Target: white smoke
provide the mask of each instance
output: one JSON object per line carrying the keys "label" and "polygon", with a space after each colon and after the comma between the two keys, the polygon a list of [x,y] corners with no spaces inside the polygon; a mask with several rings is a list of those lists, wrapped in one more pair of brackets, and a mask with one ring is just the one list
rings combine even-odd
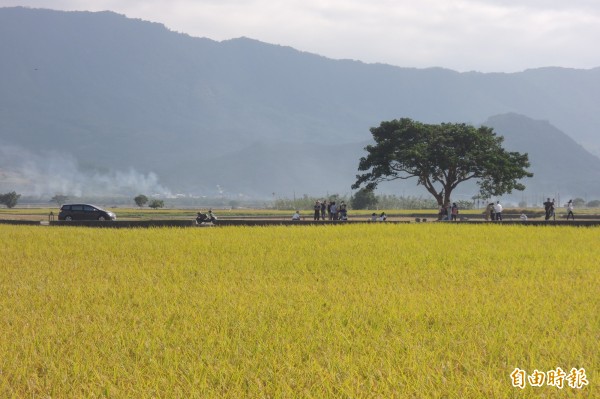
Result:
{"label": "white smoke", "polygon": [[110,171],[106,172],[90,171],[83,171],[78,162],[72,155],[63,153],[53,152],[35,153],[14,145],[4,145],[0,143],[0,192],[15,191],[23,195],[40,196],[52,196],[58,194],[79,197],[109,196],[116,195],[134,195],[142,193],[152,195],[171,196],[170,191],[159,183],[157,174],[151,172],[144,174],[132,169],[125,171]]}

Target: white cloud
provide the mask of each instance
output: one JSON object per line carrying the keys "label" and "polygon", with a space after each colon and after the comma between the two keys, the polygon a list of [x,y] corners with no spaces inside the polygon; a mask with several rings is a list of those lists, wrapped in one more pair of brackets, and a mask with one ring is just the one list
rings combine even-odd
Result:
{"label": "white cloud", "polygon": [[74,10],[111,10],[128,16],[162,23],[172,30],[218,40],[245,36],[271,43],[286,45],[334,58],[360,59],[366,62],[380,62],[409,67],[441,66],[459,70],[504,71],[508,72],[543,66],[559,66],[585,68],[600,66],[600,54],[595,49],[595,38],[600,37],[600,3],[592,0],[422,0],[376,0],[368,2],[361,0],[153,0],[130,0],[126,1],[106,0],[65,0],[53,1],[51,6],[42,0],[18,1],[0,0],[0,6],[24,6]]}

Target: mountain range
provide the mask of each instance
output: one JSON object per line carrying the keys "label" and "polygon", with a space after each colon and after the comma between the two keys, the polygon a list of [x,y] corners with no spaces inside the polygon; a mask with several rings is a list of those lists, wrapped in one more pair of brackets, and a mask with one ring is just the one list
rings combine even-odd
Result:
{"label": "mountain range", "polygon": [[[369,129],[384,120],[407,117],[427,123],[456,122],[492,125],[510,150],[529,153],[534,177],[524,181],[529,202],[538,202],[543,195],[600,196],[600,138],[596,132],[600,122],[600,68],[585,70],[557,68],[532,69],[517,73],[462,73],[440,68],[419,69],[328,58],[246,38],[218,42],[171,31],[160,24],[130,18],[110,12],[69,12],[15,7],[0,10],[0,190],[22,190],[41,195],[121,192],[134,195],[140,192],[243,195],[267,198],[303,194],[349,193],[357,171],[358,162],[371,138]],[[411,181],[382,185],[380,190],[401,195],[424,193]],[[456,194],[471,197],[473,188],[467,186]]]}

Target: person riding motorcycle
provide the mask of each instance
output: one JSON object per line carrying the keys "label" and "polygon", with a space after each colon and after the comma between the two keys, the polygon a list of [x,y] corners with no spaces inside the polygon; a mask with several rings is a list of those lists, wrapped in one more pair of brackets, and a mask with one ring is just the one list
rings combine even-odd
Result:
{"label": "person riding motorcycle", "polygon": [[215,223],[217,219],[213,214],[211,208],[210,210],[209,208],[208,213],[197,212],[196,223],[198,224],[211,222],[209,223]]}

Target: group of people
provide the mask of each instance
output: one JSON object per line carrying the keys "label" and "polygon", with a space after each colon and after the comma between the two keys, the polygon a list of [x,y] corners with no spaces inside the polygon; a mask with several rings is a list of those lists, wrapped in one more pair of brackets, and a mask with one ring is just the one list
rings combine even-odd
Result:
{"label": "group of people", "polygon": [[500,201],[495,202],[497,203],[489,203],[486,207],[485,211],[484,212],[484,218],[487,222],[491,219],[493,221],[502,221],[503,219],[502,217],[503,207],[500,203]]}
{"label": "group of people", "polygon": [[[347,205],[342,201],[338,206],[335,201],[317,200],[314,205],[314,220],[347,221]],[[484,212],[484,217],[486,221],[503,221],[502,216],[503,208],[499,200],[495,203],[491,202],[487,206]],[[438,220],[443,221],[456,221],[460,210],[455,202],[451,205],[441,206],[438,215]],[[555,200],[547,197],[547,201],[543,203],[545,211],[545,221],[555,217]],[[199,224],[208,222],[214,223],[217,219],[210,208],[207,213],[197,212],[196,223]],[[567,211],[567,220],[571,219],[574,220],[573,205],[573,200],[569,200],[566,205]],[[373,212],[369,220],[374,221],[386,221],[387,215],[383,211],[379,216]],[[298,210],[292,215],[292,220],[302,220]],[[527,216],[524,213],[519,216],[522,221],[527,221]]]}
{"label": "group of people", "polygon": [[320,220],[343,221],[347,221],[347,206],[344,201],[340,201],[339,206],[336,201],[332,201],[322,200],[324,201],[317,200],[314,205],[314,213],[313,220],[316,221]]}
{"label": "group of people", "polygon": [[[543,203],[545,211],[545,220],[549,220],[551,218],[555,219],[555,200],[553,199],[547,198],[546,202]],[[566,205],[567,211],[567,220],[571,219],[574,220],[574,214],[573,212],[574,208],[573,201],[571,198]]]}
{"label": "group of people", "polygon": [[[499,201],[498,200],[496,204],[490,202],[484,212],[485,220],[495,220],[502,221],[502,212],[503,208]],[[543,204],[545,212],[545,220],[555,219],[555,200],[548,198]],[[566,205],[567,211],[567,220],[571,219],[574,220],[573,205],[573,201],[571,198]],[[520,221],[527,221],[528,219],[527,215],[523,212],[520,216]]]}
{"label": "group of people", "polygon": [[458,219],[459,209],[457,204],[456,203],[452,203],[451,207],[450,205],[441,206],[438,213],[438,220],[443,221],[455,221]]}
{"label": "group of people", "polygon": [[[338,207],[335,201],[328,202],[326,201],[316,201],[314,207],[314,213],[313,220],[316,221],[322,220],[339,221],[348,221],[347,209],[347,205],[342,201]],[[387,216],[385,212],[381,212],[378,216],[377,213],[373,213],[369,219],[371,221],[387,221]],[[297,209],[292,216],[292,221],[298,221],[302,219],[300,213]]]}
{"label": "group of people", "polygon": [[379,216],[375,213],[372,213],[370,220],[371,221],[380,221],[385,222],[387,219],[387,215],[383,211]]}

